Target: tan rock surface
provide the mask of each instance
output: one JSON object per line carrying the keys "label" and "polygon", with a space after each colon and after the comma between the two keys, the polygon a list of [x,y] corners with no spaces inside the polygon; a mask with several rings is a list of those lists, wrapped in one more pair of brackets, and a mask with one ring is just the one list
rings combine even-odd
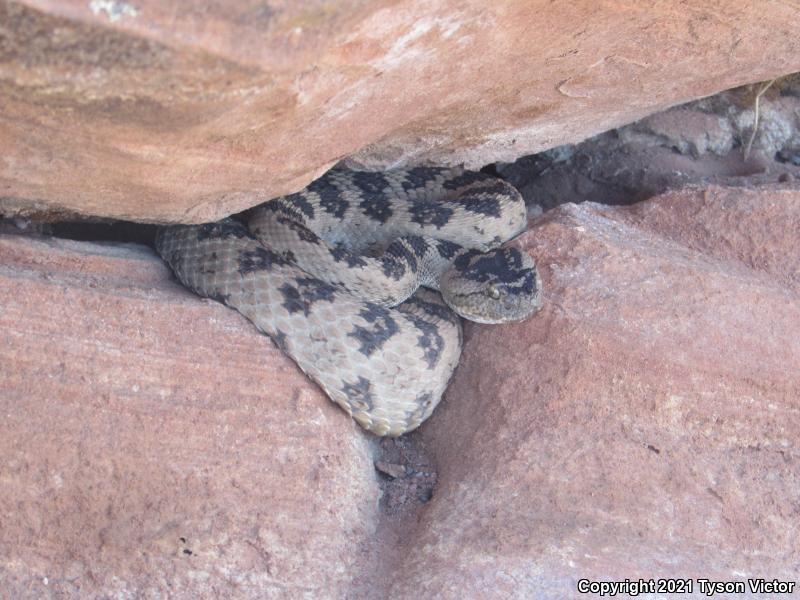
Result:
{"label": "tan rock surface", "polygon": [[235,312],[194,296],[171,281],[167,268],[148,249],[0,235],[0,462],[0,598],[63,598],[116,597],[229,598],[340,597],[369,575],[370,549],[377,521],[378,486],[373,472],[370,439],[302,375],[292,362]]}
{"label": "tan rock surface", "polygon": [[514,0],[507,2],[420,0],[260,2],[202,0],[174,5],[153,0],[1,0],[0,5],[0,212],[65,211],[143,221],[209,221],[253,205],[261,200],[301,188],[335,162],[350,156],[353,164],[376,168],[426,161],[481,165],[576,141],[675,104],[737,85],[800,70],[799,9],[793,3],[732,0],[561,2]]}
{"label": "tan rock surface", "polygon": [[797,234],[800,229],[800,190],[714,188],[669,193],[635,206],[566,205],[550,211],[521,242],[539,262],[546,296],[542,313],[524,324],[501,327],[469,327],[462,361],[442,405],[421,431],[439,467],[439,485],[417,528],[406,540],[407,549],[390,594],[394,598],[574,598],[579,578],[614,580],[667,577],[743,580],[749,576],[795,580],[800,570],[800,539],[797,535],[800,477],[800,263]]}

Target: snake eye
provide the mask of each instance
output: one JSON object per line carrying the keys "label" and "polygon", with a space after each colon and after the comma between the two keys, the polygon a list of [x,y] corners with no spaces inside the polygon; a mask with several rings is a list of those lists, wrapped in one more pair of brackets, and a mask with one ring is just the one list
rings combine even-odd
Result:
{"label": "snake eye", "polygon": [[501,291],[499,289],[496,285],[493,284],[488,287],[487,293],[491,298],[496,299],[494,300],[499,299],[501,295]]}

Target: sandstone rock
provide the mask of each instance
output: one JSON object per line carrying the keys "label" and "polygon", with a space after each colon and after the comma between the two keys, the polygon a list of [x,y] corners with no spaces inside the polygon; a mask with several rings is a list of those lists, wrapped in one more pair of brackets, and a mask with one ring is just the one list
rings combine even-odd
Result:
{"label": "sandstone rock", "polygon": [[216,303],[201,300],[171,281],[167,268],[148,249],[0,235],[0,497],[0,596],[4,598],[83,597],[274,598],[297,597],[341,597],[369,577],[379,495],[369,438],[300,373],[294,364],[242,317]]}
{"label": "sandstone rock", "polygon": [[[800,417],[800,261],[796,239],[800,224],[800,189],[739,189],[714,187],[670,193],[633,207],[567,204],[546,214],[519,243],[538,259],[547,297],[541,313],[522,325],[466,327],[466,351],[445,400],[418,434],[431,456],[416,456],[408,437],[382,441],[383,457],[373,456],[370,438],[308,382],[290,361],[234,311],[195,297],[170,281],[167,269],[147,249],[0,235],[0,510],[0,583],[8,597],[131,597],[496,598],[570,598],[578,579],[797,577],[800,553],[796,532]],[[375,472],[374,462],[402,467],[406,476],[394,479]],[[389,485],[379,502],[378,477]]]}
{"label": "sandstone rock", "polygon": [[538,259],[546,293],[543,312],[526,323],[501,327],[468,327],[464,356],[443,402],[421,431],[438,465],[440,482],[417,527],[406,539],[389,598],[577,598],[576,583],[580,578],[614,580],[667,577],[737,580],[760,577],[796,580],[800,558],[800,542],[796,534],[800,456],[800,265],[797,237],[800,226],[800,190],[712,188],[669,193],[637,206],[565,205],[548,213],[520,243]]}
{"label": "sandstone rock", "polygon": [[278,195],[297,190],[342,158],[361,167],[382,168],[426,161],[477,166],[580,140],[672,105],[737,85],[800,70],[797,7],[787,3],[760,4],[746,0],[690,0],[686,2],[554,2],[515,0],[503,3],[402,0],[370,3],[320,0],[305,2],[199,1],[175,6],[154,0],[1,0],[0,5],[0,142],[4,149],[0,165],[0,210],[6,214],[67,211],[142,221],[195,222],[213,220]]}

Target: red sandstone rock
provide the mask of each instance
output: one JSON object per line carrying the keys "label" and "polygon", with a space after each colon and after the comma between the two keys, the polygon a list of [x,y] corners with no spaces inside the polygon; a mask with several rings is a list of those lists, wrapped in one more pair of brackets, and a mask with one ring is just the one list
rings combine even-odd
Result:
{"label": "red sandstone rock", "polygon": [[800,476],[800,263],[797,234],[800,229],[800,190],[711,188],[670,193],[633,207],[619,208],[588,204],[563,206],[547,214],[521,242],[539,262],[546,297],[541,315],[519,325],[467,328],[465,353],[443,403],[421,431],[439,467],[439,485],[415,532],[409,535],[390,593],[392,598],[577,598],[575,583],[581,578],[613,580],[666,577],[743,580],[750,576],[796,580],[800,559],[800,541],[796,533]]}
{"label": "red sandstone rock", "polygon": [[796,235],[800,227],[800,190],[712,188],[669,193],[637,206],[565,205],[548,213],[520,243],[538,259],[547,298],[541,313],[522,325],[467,327],[464,357],[444,401],[421,431],[439,486],[418,514],[381,515],[368,436],[303,378],[291,362],[235,312],[179,289],[149,250],[0,235],[0,581],[9,597],[102,596],[390,598],[570,598],[578,579],[797,577],[800,558],[797,524],[800,428],[800,265]]}
{"label": "red sandstone rock", "polygon": [[373,472],[369,438],[302,375],[295,365],[236,312],[200,299],[173,283],[166,267],[148,249],[0,235],[0,554],[0,598],[83,597],[275,598],[292,597],[340,597],[365,577],[365,562],[377,522],[378,487]]}
{"label": "red sandstone rock", "polygon": [[800,70],[799,11],[792,3],[762,3],[745,0],[690,0],[682,2],[599,2],[384,0],[369,3],[321,0],[253,2],[234,0],[172,4],[154,0],[0,0],[0,146],[0,212],[65,211],[143,221],[206,222],[302,187],[335,163],[350,156],[350,163],[376,169],[425,161],[476,166],[580,140],[672,105],[738,85]]}

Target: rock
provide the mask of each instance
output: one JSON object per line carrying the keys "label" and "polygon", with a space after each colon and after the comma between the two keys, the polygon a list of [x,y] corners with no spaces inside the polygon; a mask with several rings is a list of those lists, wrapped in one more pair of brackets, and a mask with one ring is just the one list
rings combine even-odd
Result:
{"label": "rock", "polygon": [[644,143],[654,143],[672,148],[682,154],[689,154],[696,158],[709,153],[724,156],[732,150],[734,143],[733,129],[729,122],[721,116],[687,108],[679,108],[652,115],[632,126],[623,128],[619,131],[623,141],[637,142],[643,139]]}
{"label": "rock", "polygon": [[[796,151],[800,146],[800,92],[797,86],[800,75],[796,74],[767,82],[763,82],[723,92],[647,118],[638,123],[621,129],[621,138],[633,131],[650,136],[663,145],[667,145],[684,154],[690,154],[696,158],[710,152],[722,156],[734,150],[745,155],[754,152],[761,153],[764,159],[771,159],[781,152]],[[757,120],[757,129],[754,136],[753,128]]]}
{"label": "rock", "polygon": [[[547,295],[541,313],[521,325],[466,327],[464,356],[444,401],[420,432],[377,444],[305,379],[295,366],[235,311],[195,297],[172,282],[166,268],[142,246],[106,245],[0,235],[0,510],[0,580],[8,597],[153,597],[476,598],[574,598],[578,579],[796,577],[800,542],[795,534],[797,515],[800,373],[800,189],[785,186],[756,190],[715,187],[672,192],[632,207],[566,204],[548,213],[518,243],[537,259]],[[392,479],[375,473],[374,460],[405,468],[406,478]]]}
{"label": "rock", "polygon": [[386,461],[375,461],[375,468],[382,473],[393,479],[402,478],[406,477],[406,470],[404,466],[400,464],[384,462]]}
{"label": "rock", "polygon": [[374,169],[425,162],[478,166],[581,140],[675,104],[737,85],[800,70],[800,44],[796,34],[797,8],[786,2],[764,6],[747,0],[689,0],[683,3],[568,3],[513,0],[503,3],[401,0],[366,3],[320,0],[299,3],[202,0],[173,8],[155,0],[5,0],[0,2],[0,142],[5,150],[0,165],[0,213],[19,215],[67,212],[148,222],[195,222],[215,220],[281,194],[298,190],[343,158],[355,166]]}
{"label": "rock", "polygon": [[800,190],[793,188],[737,189],[716,187],[672,192],[632,207],[566,204],[550,212],[520,242],[538,260],[546,294],[543,312],[525,323],[500,327],[468,326],[464,356],[443,402],[420,432],[439,470],[439,484],[416,529],[405,539],[388,598],[577,598],[576,581],[672,577],[743,581],[752,576],[796,581],[800,542],[795,534],[800,470],[800,259],[796,238],[800,227]]}
{"label": "rock", "polygon": [[609,131],[576,145],[560,146],[538,154],[521,158],[513,163],[496,165],[497,173],[519,189],[525,199],[531,217],[565,202],[595,201],[606,204],[628,204],[644,200],[667,190],[692,185],[755,186],[789,181],[800,175],[800,93],[797,86],[800,76],[795,75],[774,81],[759,98],[758,130],[753,137],[755,96],[771,82],[755,84],[728,91],[662,112],[616,130]]}
{"label": "rock", "polygon": [[168,270],[149,249],[4,235],[0,237],[0,510],[4,516],[0,534],[0,578],[3,597],[235,597],[239,598],[342,597],[369,579],[372,545],[378,520],[378,482],[373,470],[372,441],[268,340],[235,311],[194,296],[172,281]]}

